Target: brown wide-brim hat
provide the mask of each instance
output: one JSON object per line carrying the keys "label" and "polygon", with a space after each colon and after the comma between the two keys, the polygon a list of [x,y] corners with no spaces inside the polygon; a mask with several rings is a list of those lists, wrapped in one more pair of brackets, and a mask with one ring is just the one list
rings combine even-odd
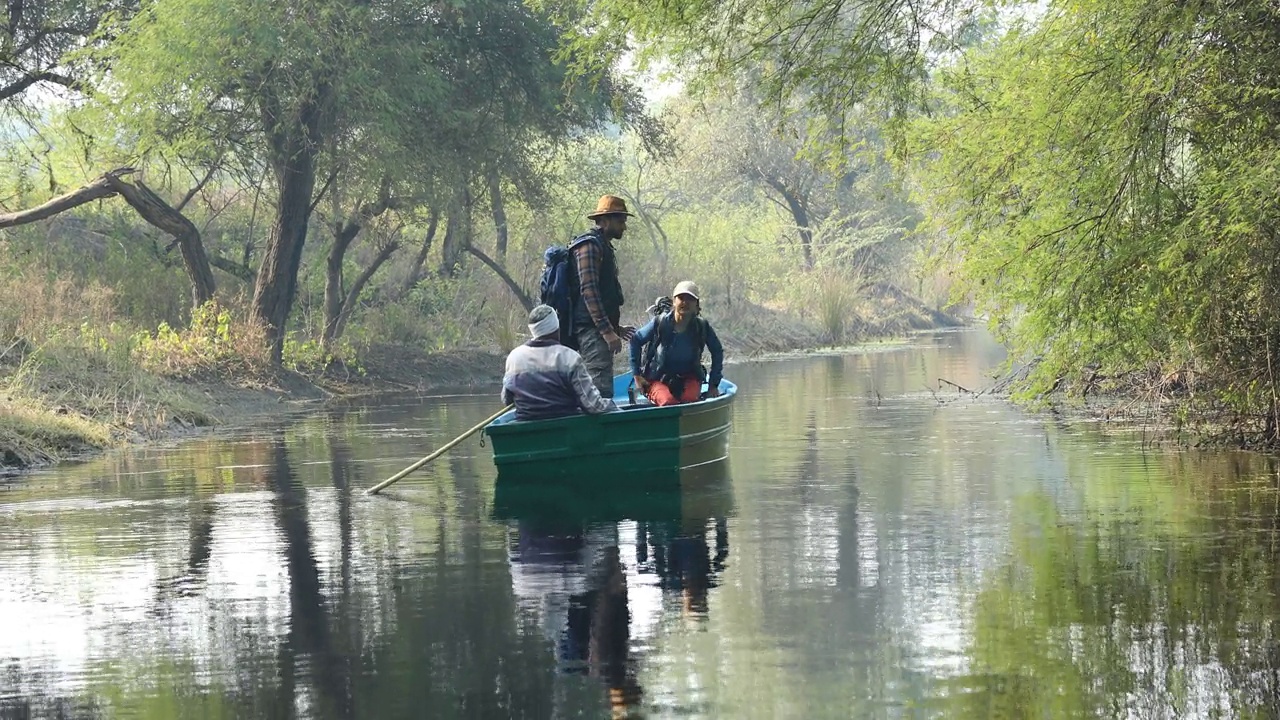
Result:
{"label": "brown wide-brim hat", "polygon": [[636,216],[627,210],[625,201],[619,197],[611,195],[604,195],[599,200],[595,211],[585,216],[592,219],[603,216],[612,215],[622,215],[632,217]]}

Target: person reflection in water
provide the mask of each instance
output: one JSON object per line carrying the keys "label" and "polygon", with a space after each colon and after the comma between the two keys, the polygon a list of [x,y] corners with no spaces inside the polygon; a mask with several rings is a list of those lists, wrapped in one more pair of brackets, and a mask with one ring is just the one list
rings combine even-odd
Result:
{"label": "person reflection in water", "polygon": [[559,671],[568,674],[582,674],[599,679],[605,684],[613,718],[629,718],[642,701],[643,693],[630,652],[630,619],[625,572],[618,547],[616,526],[570,529],[520,522],[511,546],[512,574],[517,595],[537,603],[544,631],[554,644]]}
{"label": "person reflection in water", "polygon": [[645,523],[640,526],[637,549],[637,556],[643,572],[647,570],[658,574],[660,587],[665,591],[680,594],[682,611],[687,615],[705,618],[709,612],[708,595],[710,589],[717,586],[729,554],[727,525],[723,518],[717,518],[714,523],[714,554],[707,538],[708,531],[703,520],[681,526],[674,522]]}
{"label": "person reflection in water", "polygon": [[592,590],[571,598],[567,626],[567,636],[572,638],[577,660],[585,661],[588,674],[603,680],[607,687],[609,703],[615,717],[628,717],[631,709],[639,706],[642,694],[629,653],[630,627],[630,614],[627,602],[627,587],[618,547],[614,545],[603,550],[592,572],[596,581]]}

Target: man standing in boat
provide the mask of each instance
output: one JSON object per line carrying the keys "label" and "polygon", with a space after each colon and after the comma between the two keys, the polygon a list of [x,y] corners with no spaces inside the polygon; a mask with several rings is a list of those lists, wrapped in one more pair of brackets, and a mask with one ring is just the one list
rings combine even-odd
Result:
{"label": "man standing in boat", "polygon": [[581,356],[573,350],[559,343],[559,318],[551,306],[539,305],[530,312],[528,323],[531,340],[513,350],[507,357],[501,399],[504,404],[516,404],[516,420],[540,420],[567,416],[579,413],[598,414],[616,410],[613,400],[602,397],[594,385]]}
{"label": "man standing in boat", "polygon": [[628,217],[633,217],[622,198],[606,195],[601,197],[594,212],[586,215],[596,223],[593,229],[573,240],[569,246],[576,265],[580,298],[574,304],[573,316],[575,337],[579,351],[598,392],[605,397],[612,397],[614,356],[621,351],[624,340],[630,340],[635,331],[634,327],[620,324],[621,308],[624,302],[613,241],[621,238],[625,232]]}
{"label": "man standing in boat", "polygon": [[[637,331],[631,339],[630,358],[633,380],[650,401],[659,406],[698,401],[701,397],[701,387],[704,377],[708,385],[708,397],[718,397],[723,368],[723,347],[710,323],[700,316],[699,288],[691,281],[681,281],[672,292],[672,310],[659,315]],[[711,351],[711,366],[709,376],[704,375],[701,360],[704,349]]]}

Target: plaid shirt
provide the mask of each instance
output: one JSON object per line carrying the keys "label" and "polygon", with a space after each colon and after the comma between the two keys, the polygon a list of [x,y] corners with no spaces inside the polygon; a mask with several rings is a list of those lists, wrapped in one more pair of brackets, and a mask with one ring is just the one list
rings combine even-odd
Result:
{"label": "plaid shirt", "polygon": [[615,332],[614,328],[607,316],[601,300],[600,285],[600,270],[603,263],[603,252],[596,242],[582,242],[574,248],[577,265],[579,284],[584,303],[594,324],[602,335]]}

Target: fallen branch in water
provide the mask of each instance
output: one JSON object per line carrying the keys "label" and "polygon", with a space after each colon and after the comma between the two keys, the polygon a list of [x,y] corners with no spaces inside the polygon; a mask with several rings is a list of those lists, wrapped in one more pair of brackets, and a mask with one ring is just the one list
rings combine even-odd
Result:
{"label": "fallen branch in water", "polygon": [[971,394],[978,394],[973,391],[966,388],[960,385],[950,381],[943,378],[937,378],[940,385],[944,383],[953,387],[960,391]]}

